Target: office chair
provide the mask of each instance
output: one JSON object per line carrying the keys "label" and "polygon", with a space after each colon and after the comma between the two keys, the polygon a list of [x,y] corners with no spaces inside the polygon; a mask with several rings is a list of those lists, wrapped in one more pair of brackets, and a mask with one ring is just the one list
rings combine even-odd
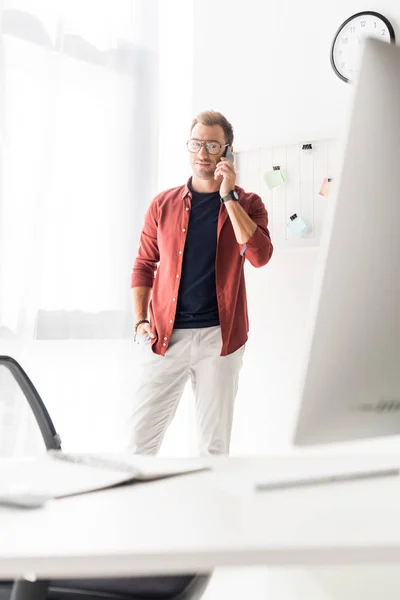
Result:
{"label": "office chair", "polygon": [[[0,582],[0,600],[200,600],[208,584],[211,574],[196,574],[190,575],[157,576],[97,579],[77,579],[31,582],[23,580],[12,582]],[[10,371],[26,398],[34,415],[47,450],[61,450],[61,439],[56,430],[44,403],[29,377],[17,361],[9,356],[0,356],[0,366],[4,366]]]}

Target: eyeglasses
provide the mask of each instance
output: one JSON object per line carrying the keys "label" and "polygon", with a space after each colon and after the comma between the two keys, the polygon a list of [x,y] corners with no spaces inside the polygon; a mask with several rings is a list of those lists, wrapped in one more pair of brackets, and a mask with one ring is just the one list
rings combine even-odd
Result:
{"label": "eyeglasses", "polygon": [[219,154],[224,147],[229,146],[229,144],[225,144],[223,145],[216,141],[202,141],[194,139],[189,139],[186,144],[188,149],[190,153],[195,153],[199,152],[203,145],[208,153],[214,155]]}

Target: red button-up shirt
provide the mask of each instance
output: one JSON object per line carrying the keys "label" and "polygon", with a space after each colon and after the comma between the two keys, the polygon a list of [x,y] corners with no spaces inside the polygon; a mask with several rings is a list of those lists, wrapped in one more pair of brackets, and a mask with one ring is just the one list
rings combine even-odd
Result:
{"label": "red button-up shirt", "polygon": [[[156,335],[152,342],[152,350],[159,355],[165,355],[171,338],[175,318],[187,231],[190,224],[191,192],[187,184],[163,192],[155,197],[148,208],[140,239],[138,254],[133,267],[131,281],[131,288],[143,286],[153,288],[150,303],[150,320],[152,329]],[[236,239],[232,224],[225,206],[221,204],[218,218],[216,262],[216,289],[222,340],[221,356],[225,356],[234,352],[247,341],[249,328],[244,269],[245,257],[255,267],[261,267],[269,262],[273,249],[268,228],[268,213],[260,197],[253,193],[247,193],[241,188],[236,186],[240,204],[258,227],[246,244],[239,244]]]}

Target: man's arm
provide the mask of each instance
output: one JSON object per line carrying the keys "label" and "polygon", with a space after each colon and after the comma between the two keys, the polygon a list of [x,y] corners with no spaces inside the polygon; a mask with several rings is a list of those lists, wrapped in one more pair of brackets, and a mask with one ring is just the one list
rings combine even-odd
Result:
{"label": "man's arm", "polygon": [[133,308],[135,324],[139,321],[144,319],[148,319],[148,309],[152,290],[148,287],[136,287],[132,289]]}
{"label": "man's arm", "polygon": [[239,244],[243,244],[247,243],[257,229],[257,225],[249,216],[239,203],[234,201],[227,201],[225,205],[233,227],[236,238]]}
{"label": "man's arm", "polygon": [[[240,252],[241,255],[246,257],[254,267],[261,267],[268,263],[272,255],[273,249],[268,228],[268,213],[260,197],[254,194],[250,205],[249,214],[234,200],[225,201],[225,206],[231,221],[237,241],[242,245]],[[222,157],[218,163],[215,170],[214,177],[217,181],[221,177],[220,195],[223,199],[232,190],[234,190],[236,181],[236,173],[234,165],[227,158]]]}
{"label": "man's arm", "polygon": [[245,256],[254,267],[261,267],[268,263],[273,253],[273,247],[268,228],[268,213],[260,197],[255,195],[251,202],[249,214],[248,215],[239,203],[231,200],[224,203],[229,215],[237,241],[242,245],[241,254]]}
{"label": "man's arm", "polygon": [[133,266],[131,281],[134,317],[136,322],[142,319],[148,319],[148,309],[154,280],[154,276],[159,260],[159,253],[157,237],[157,228],[158,226],[156,202],[153,200],[146,213],[144,224],[141,234],[138,253]]}

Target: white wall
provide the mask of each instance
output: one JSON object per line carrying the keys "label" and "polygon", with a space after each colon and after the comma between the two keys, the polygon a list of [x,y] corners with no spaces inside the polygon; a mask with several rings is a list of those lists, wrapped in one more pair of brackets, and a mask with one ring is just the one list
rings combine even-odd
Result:
{"label": "white wall", "polygon": [[[366,9],[380,11],[392,20],[399,38],[400,6],[389,0],[376,0],[369,4],[356,0],[337,0],[328,3],[315,0],[244,0],[163,0],[165,14],[160,24],[166,27],[160,50],[164,55],[163,83],[161,87],[161,112],[166,118],[161,124],[159,189],[181,184],[190,174],[185,146],[192,116],[201,109],[211,108],[222,111],[232,121],[235,131],[235,150],[241,150],[315,139],[337,138],[343,128],[350,89],[334,75],[330,65],[329,52],[332,37],[343,20],[355,12]],[[232,445],[232,454],[249,454],[284,450],[290,448],[290,435],[297,404],[294,388],[298,374],[305,322],[319,248],[281,249],[276,251],[270,264],[261,270],[247,268],[247,279],[251,330],[236,408]],[[371,566],[366,569],[349,568],[338,575],[336,569],[253,569],[217,570],[204,599],[230,598],[234,600],[249,596],[253,599],[296,600],[303,598],[310,600],[371,600],[378,597],[385,581],[385,598],[398,598],[400,579],[395,569]],[[166,453],[196,451],[193,408],[188,388],[162,449]]]}
{"label": "white wall", "polygon": [[190,125],[193,114],[193,34],[194,23],[192,0],[159,0],[159,68],[160,72],[159,93],[159,147],[158,176],[159,190],[179,185],[188,177],[188,167],[189,163],[185,143],[189,136]]}
{"label": "white wall", "polygon": [[381,0],[366,4],[359,0],[338,0],[334,2],[318,2],[314,0],[271,0],[264,2],[257,0],[218,0],[194,0],[194,111],[213,107],[226,114],[233,124],[236,134],[236,149],[251,148],[305,139],[336,138],[342,127],[350,88],[335,76],[330,65],[330,46],[336,30],[346,18],[360,10],[379,10],[395,23],[400,18],[400,9],[393,0]]}
{"label": "white wall", "polygon": [[[315,0],[272,0],[265,2],[258,0],[194,0],[193,114],[205,108],[220,110],[232,121],[235,130],[237,150],[301,141],[338,137],[345,123],[350,88],[335,76],[330,66],[329,51],[332,38],[340,24],[353,13],[367,9],[382,12],[393,22],[399,38],[400,6],[389,0],[376,0],[369,4],[356,0],[337,0],[328,3]],[[261,270],[247,269],[251,335],[246,354],[236,411],[231,453],[247,454],[282,450],[290,447],[290,435],[297,404],[294,388],[299,370],[303,335],[319,248],[277,250],[270,264]],[[349,569],[339,574],[333,569],[305,570],[253,569],[217,572],[204,600],[228,597],[234,599],[249,595],[255,600],[272,597],[278,600],[295,600],[306,597],[310,600],[373,599],[385,583],[385,593],[390,599],[398,596],[399,578],[396,572],[380,569]],[[190,414],[190,399],[188,394],[167,441],[171,446],[182,434],[179,429]],[[187,165],[182,164],[181,181],[188,175]],[[191,433],[185,430],[186,442],[192,442]]]}
{"label": "white wall", "polygon": [[[183,33],[180,59],[170,70],[177,68],[182,78],[180,91],[170,90],[169,101],[177,100],[173,125],[167,124],[171,131],[174,126],[177,134],[186,133],[179,141],[183,148],[192,116],[202,109],[211,108],[222,111],[233,124],[235,132],[235,149],[240,150],[301,141],[338,137],[346,122],[351,87],[337,78],[330,65],[330,46],[337,28],[350,15],[367,8],[381,12],[391,20],[399,38],[400,11],[391,0],[381,0],[367,6],[359,0],[339,0],[330,3],[305,0],[301,3],[290,0],[262,2],[258,0],[193,0],[193,25],[180,20],[179,28]],[[294,391],[299,371],[305,321],[319,248],[286,249],[278,248],[269,265],[260,270],[248,267],[247,278],[251,328],[237,403],[232,443],[232,454],[264,453],[289,448],[292,428],[298,400]],[[167,437],[165,449],[195,449],[194,430],[182,432],[182,428],[193,415],[189,390]],[[188,162],[184,152],[178,155],[165,152],[160,155],[161,184],[178,185],[189,176]],[[184,5],[189,16],[188,0],[175,0],[175,7]],[[187,46],[191,34],[193,38],[193,54]],[[192,59],[192,74],[187,73],[191,55]],[[188,88],[191,79],[194,91]]]}

